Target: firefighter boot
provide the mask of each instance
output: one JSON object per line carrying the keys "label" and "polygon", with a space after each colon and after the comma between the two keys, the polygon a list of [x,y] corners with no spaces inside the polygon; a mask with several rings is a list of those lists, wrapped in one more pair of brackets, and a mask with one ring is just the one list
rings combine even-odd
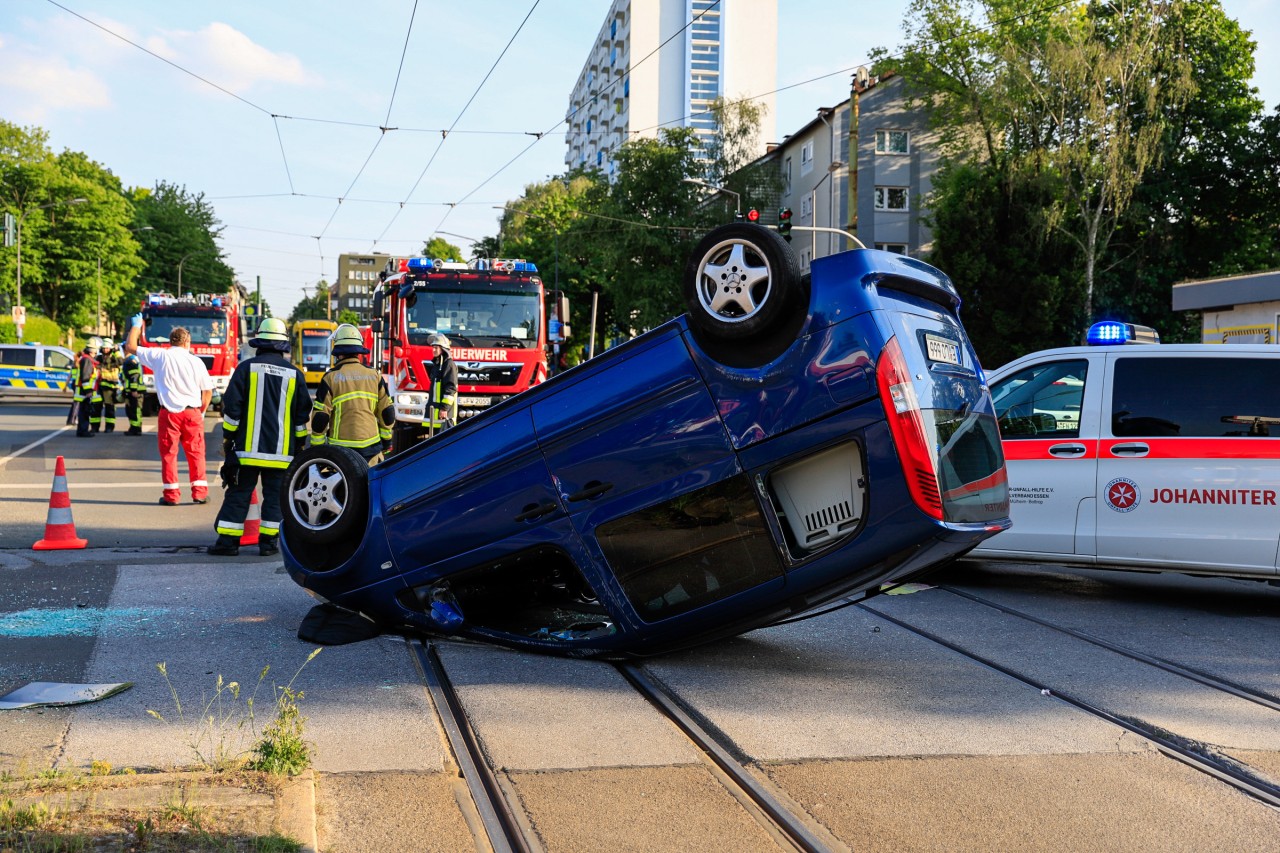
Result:
{"label": "firefighter boot", "polygon": [[239,537],[220,534],[215,544],[207,547],[207,554],[214,556],[238,556],[239,552]]}
{"label": "firefighter boot", "polygon": [[259,540],[259,555],[264,557],[273,556],[279,553],[278,537],[262,535]]}

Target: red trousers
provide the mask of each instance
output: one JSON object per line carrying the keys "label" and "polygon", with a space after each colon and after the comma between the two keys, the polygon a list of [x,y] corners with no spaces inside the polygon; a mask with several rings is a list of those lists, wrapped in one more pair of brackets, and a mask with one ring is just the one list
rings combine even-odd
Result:
{"label": "red trousers", "polygon": [[207,499],[208,490],[206,471],[204,423],[203,413],[197,408],[189,408],[179,413],[173,413],[161,406],[159,413],[157,430],[165,501],[179,503],[181,494],[178,479],[177,454],[180,445],[186,456],[193,500]]}

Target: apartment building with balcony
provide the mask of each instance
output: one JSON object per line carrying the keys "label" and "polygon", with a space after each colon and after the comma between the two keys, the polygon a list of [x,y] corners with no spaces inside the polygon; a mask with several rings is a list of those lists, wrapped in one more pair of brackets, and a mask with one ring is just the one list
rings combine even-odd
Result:
{"label": "apartment building with balcony", "polygon": [[777,0],[614,0],[571,94],[566,115],[566,167],[592,167],[612,176],[616,168],[612,155],[628,139],[657,136],[662,128],[691,127],[705,140],[714,135],[715,123],[707,108],[716,97],[730,99],[760,96],[756,102],[766,107],[759,138],[775,139],[773,90],[777,88]]}

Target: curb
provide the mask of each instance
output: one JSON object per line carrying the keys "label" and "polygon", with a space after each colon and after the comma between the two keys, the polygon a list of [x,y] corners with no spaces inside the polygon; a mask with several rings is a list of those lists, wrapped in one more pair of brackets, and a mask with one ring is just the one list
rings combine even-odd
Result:
{"label": "curb", "polygon": [[163,809],[176,803],[197,805],[215,811],[222,809],[257,812],[261,816],[263,832],[268,824],[277,832],[300,843],[303,853],[318,853],[314,772],[309,769],[297,776],[280,778],[273,791],[219,779],[217,774],[204,771],[157,772],[125,776],[84,777],[71,787],[60,787],[55,783],[46,785],[37,780],[17,780],[0,783],[0,800],[12,800],[17,807],[26,807],[42,802],[64,812],[104,813],[122,809],[139,810]]}
{"label": "curb", "polygon": [[315,804],[315,780],[313,770],[307,769],[297,776],[289,778],[284,784],[277,802],[277,829],[281,834],[299,841],[302,845],[302,853],[318,853],[318,846]]}

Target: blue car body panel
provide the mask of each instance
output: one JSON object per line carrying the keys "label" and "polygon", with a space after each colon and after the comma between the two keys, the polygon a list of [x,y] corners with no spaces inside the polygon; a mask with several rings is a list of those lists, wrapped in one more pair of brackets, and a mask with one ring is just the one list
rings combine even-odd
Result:
{"label": "blue car body panel", "polygon": [[[959,301],[947,277],[919,261],[864,249],[814,261],[809,308],[796,341],[766,365],[730,367],[709,355],[682,316],[456,426],[369,470],[369,519],[360,549],[344,564],[328,571],[309,571],[285,537],[286,563],[294,580],[323,598],[370,616],[393,630],[440,632],[424,605],[424,596],[450,584],[506,584],[542,572],[573,589],[579,573],[596,622],[555,630],[526,625],[503,610],[492,619],[502,630],[466,612],[462,634],[511,645],[577,655],[654,653],[766,623],[850,592],[871,591],[961,553],[1008,524],[1007,511],[974,524],[927,518],[912,501],[877,383],[877,361],[890,338],[899,338],[909,370],[931,380],[921,389],[922,405],[941,406],[971,417],[995,417],[979,366],[956,315]],[[857,527],[830,546],[807,553],[789,540],[771,479],[780,468],[834,447],[858,458],[866,499]],[[926,339],[955,345],[955,358],[939,362],[924,355]],[[674,518],[669,532],[660,532],[664,512]]]}

